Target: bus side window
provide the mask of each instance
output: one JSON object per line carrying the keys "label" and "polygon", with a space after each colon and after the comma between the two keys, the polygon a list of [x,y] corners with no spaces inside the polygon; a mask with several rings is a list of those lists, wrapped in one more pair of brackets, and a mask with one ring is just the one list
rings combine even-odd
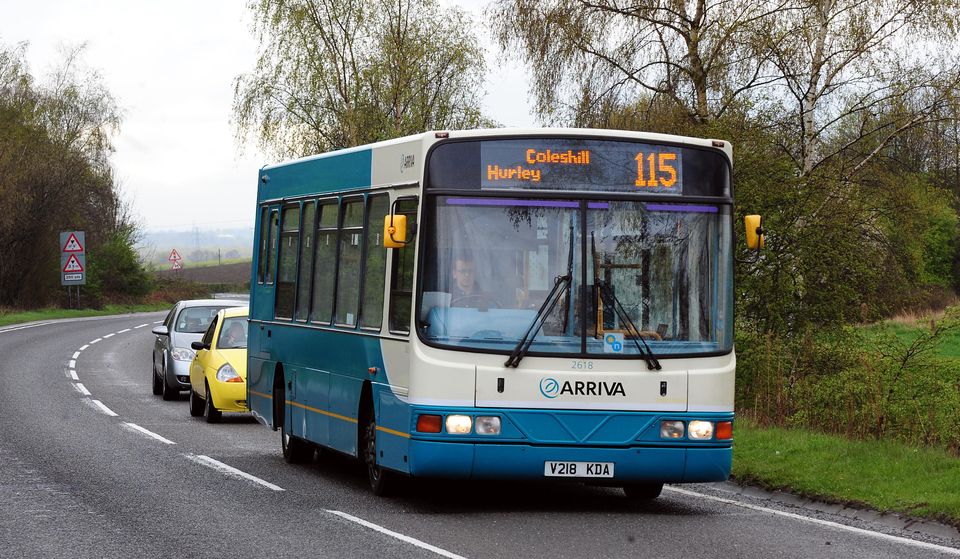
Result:
{"label": "bus side window", "polygon": [[267,223],[268,213],[268,209],[265,205],[261,210],[260,221],[260,230],[258,258],[257,282],[263,285],[266,271],[267,257],[269,239],[269,229]]}
{"label": "bus side window", "polygon": [[274,316],[278,318],[291,319],[293,315],[295,299],[300,220],[300,207],[298,203],[284,207],[278,248],[279,258],[279,268],[276,280],[277,286]]}
{"label": "bus side window", "polygon": [[320,202],[318,209],[317,231],[315,239],[315,249],[314,276],[312,284],[313,289],[310,317],[310,321],[321,324],[330,324],[332,318],[335,274],[337,264],[336,260],[338,217],[338,203],[335,199]]}
{"label": "bus side window", "polygon": [[313,266],[315,225],[316,209],[316,201],[304,202],[301,224],[301,231],[299,265],[296,304],[296,320],[305,321],[308,317],[310,306],[311,282]]}
{"label": "bus side window", "polygon": [[416,243],[412,242],[417,226],[417,202],[413,200],[403,200],[397,206],[397,213],[407,215],[407,234],[408,244],[402,248],[394,249],[391,274],[390,312],[390,332],[409,333],[411,316],[413,284],[414,250]]}
{"label": "bus side window", "polygon": [[367,227],[365,231],[365,268],[362,275],[363,281],[363,295],[361,301],[361,327],[380,330],[382,322],[386,267],[386,251],[383,241],[383,233],[381,225],[389,210],[389,198],[385,195],[377,195],[368,197],[368,210]]}
{"label": "bus side window", "polygon": [[267,284],[273,284],[276,274],[277,263],[274,255],[279,223],[279,215],[277,210],[270,211],[269,226],[269,234],[266,245],[266,272],[264,282]]}

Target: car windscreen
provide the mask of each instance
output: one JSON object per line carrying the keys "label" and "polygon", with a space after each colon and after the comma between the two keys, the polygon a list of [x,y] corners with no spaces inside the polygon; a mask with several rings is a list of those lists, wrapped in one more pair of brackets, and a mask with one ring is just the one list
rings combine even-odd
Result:
{"label": "car windscreen", "polygon": [[235,317],[225,319],[221,328],[217,346],[220,349],[245,349],[247,346],[247,317]]}
{"label": "car windscreen", "polygon": [[181,310],[177,318],[175,328],[176,332],[201,334],[205,332],[216,313],[226,307],[220,306],[203,306],[201,307],[188,307]]}

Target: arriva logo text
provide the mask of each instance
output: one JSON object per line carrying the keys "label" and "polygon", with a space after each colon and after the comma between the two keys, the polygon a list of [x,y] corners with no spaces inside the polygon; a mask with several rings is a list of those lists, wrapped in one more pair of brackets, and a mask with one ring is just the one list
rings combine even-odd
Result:
{"label": "arriva logo text", "polygon": [[626,396],[624,388],[621,382],[592,381],[565,381],[561,383],[551,377],[546,377],[541,380],[540,385],[540,390],[543,396],[552,399],[560,395],[593,396]]}

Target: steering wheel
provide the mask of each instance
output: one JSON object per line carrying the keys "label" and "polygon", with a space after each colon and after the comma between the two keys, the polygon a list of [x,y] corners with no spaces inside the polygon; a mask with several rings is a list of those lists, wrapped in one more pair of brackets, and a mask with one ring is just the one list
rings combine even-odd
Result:
{"label": "steering wheel", "polygon": [[[486,294],[468,294],[457,297],[451,300],[450,305],[452,307],[469,307],[478,308],[482,307],[487,308],[491,307],[496,308],[501,308],[500,304],[497,300]],[[479,303],[487,303],[486,305],[482,305]]]}

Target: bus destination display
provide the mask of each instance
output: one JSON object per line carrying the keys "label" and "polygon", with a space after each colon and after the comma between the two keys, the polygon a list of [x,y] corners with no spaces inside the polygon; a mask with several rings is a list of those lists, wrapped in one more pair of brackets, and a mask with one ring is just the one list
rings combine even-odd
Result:
{"label": "bus destination display", "polygon": [[480,150],[481,189],[529,189],[640,192],[681,195],[683,191],[682,164],[682,152],[680,148],[638,143],[559,139],[534,139],[484,142]]}

